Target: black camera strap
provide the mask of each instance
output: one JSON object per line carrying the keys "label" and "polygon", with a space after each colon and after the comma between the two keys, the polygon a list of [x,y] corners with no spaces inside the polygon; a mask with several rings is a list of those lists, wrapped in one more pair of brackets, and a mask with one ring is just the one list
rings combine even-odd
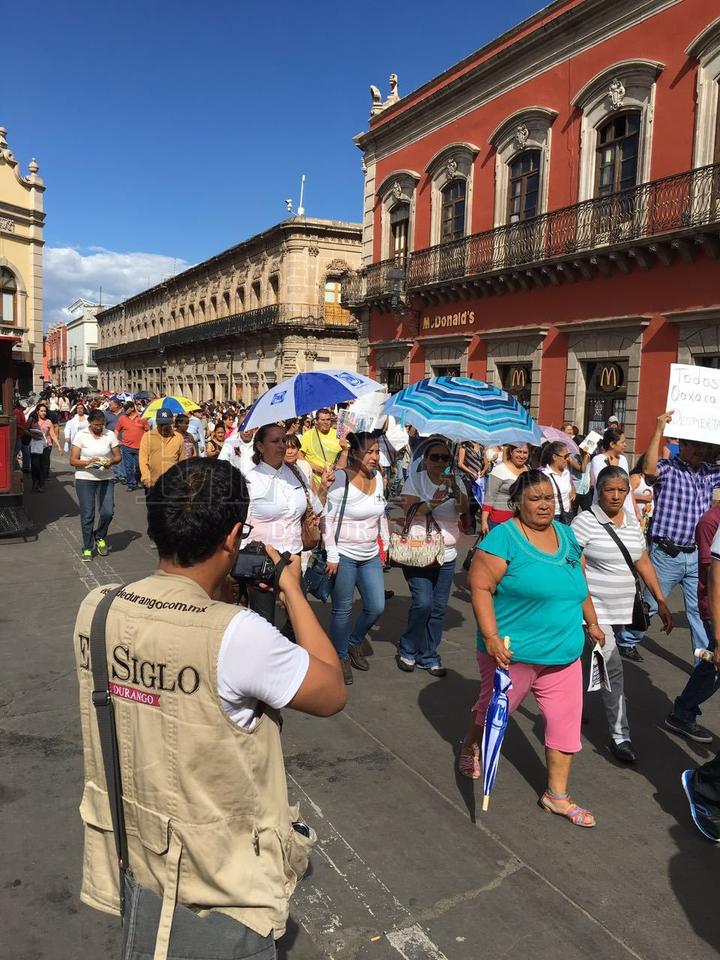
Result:
{"label": "black camera strap", "polygon": [[113,701],[110,695],[107,662],[106,633],[106,622],[111,605],[123,586],[109,591],[99,602],[92,618],[90,634],[90,649],[93,683],[92,702],[95,707],[114,837],[118,859],[120,875],[119,893],[121,900],[121,914],[124,907],[123,898],[124,888],[123,875],[128,866],[128,848],[122,797],[122,785],[119,753]]}

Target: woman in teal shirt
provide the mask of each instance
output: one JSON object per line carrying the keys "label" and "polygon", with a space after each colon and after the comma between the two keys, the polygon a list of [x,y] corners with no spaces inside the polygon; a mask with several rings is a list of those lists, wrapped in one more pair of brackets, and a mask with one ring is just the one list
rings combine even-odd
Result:
{"label": "woman in teal shirt", "polygon": [[479,628],[477,638],[477,655],[481,676],[481,694],[472,709],[471,725],[460,751],[459,772],[475,780],[480,777],[479,748],[496,665],[507,669],[513,684],[508,694],[511,713],[532,690],[545,721],[545,744],[549,785],[538,801],[543,810],[566,817],[577,826],[594,827],[593,814],[573,803],[567,791],[573,753],[579,752],[583,692],[581,661],[586,629],[593,641],[604,644],[604,634],[598,623],[580,562],[581,549],[568,526],[554,522],[555,494],[548,477],[535,469],[522,475],[510,490],[515,517],[494,529],[484,540],[471,566],[470,579],[473,607]]}

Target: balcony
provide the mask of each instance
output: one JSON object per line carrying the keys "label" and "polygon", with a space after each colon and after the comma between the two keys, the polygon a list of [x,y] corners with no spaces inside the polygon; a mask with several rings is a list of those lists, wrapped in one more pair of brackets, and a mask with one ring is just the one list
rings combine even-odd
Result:
{"label": "balcony", "polygon": [[97,363],[157,353],[165,349],[213,342],[219,340],[271,330],[282,332],[295,328],[315,332],[336,327],[354,328],[355,323],[348,311],[335,304],[316,305],[283,303],[271,305],[214,320],[164,332],[150,337],[129,341],[124,343],[96,349],[95,356]]}
{"label": "balcony", "polygon": [[720,257],[720,162],[642,185],[625,191],[562,208],[522,222],[474,234],[455,241],[415,251],[402,262],[392,259],[379,262],[343,280],[343,301],[347,304],[374,303],[381,309],[392,308],[405,293],[415,294],[427,302],[498,293],[593,277],[597,271],[608,276],[615,268],[627,274],[635,263],[646,271],[657,261],[667,265],[678,255],[690,262],[701,245],[712,258]]}

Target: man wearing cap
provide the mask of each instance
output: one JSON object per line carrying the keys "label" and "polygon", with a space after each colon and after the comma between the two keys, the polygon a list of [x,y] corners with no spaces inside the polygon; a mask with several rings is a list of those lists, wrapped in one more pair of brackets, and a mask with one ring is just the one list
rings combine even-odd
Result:
{"label": "man wearing cap", "polygon": [[161,407],[155,415],[156,429],[145,434],[141,439],[139,454],[139,462],[141,482],[147,492],[170,467],[186,458],[185,446],[182,435],[176,432],[173,427],[174,417],[172,410],[166,407]]}
{"label": "man wearing cap", "polygon": [[621,426],[617,416],[613,415],[608,418],[606,422],[606,429],[613,428],[618,428]]}
{"label": "man wearing cap", "polygon": [[[105,428],[116,433],[118,423],[124,411],[117,397],[113,396],[109,401],[105,413]],[[113,476],[115,480],[126,484],[126,478],[123,460],[113,466]]]}
{"label": "man wearing cap", "polygon": [[128,401],[125,405],[125,412],[118,420],[113,430],[121,443],[121,449],[124,470],[128,491],[135,491],[139,483],[139,452],[142,439],[149,429],[149,423],[141,415],[133,401]]}
{"label": "man wearing cap", "polygon": [[202,412],[202,407],[198,407],[190,411],[189,415],[188,432],[195,442],[198,457],[205,457],[205,432],[200,415]]}

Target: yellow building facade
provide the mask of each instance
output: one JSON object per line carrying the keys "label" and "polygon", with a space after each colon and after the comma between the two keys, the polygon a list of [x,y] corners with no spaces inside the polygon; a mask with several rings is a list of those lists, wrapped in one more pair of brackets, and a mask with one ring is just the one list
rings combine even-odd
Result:
{"label": "yellow building facade", "polygon": [[43,267],[42,254],[45,213],[43,207],[44,181],[38,176],[38,163],[33,159],[28,166],[28,175],[23,177],[18,163],[8,145],[6,128],[0,126],[0,335],[20,337],[13,350],[14,371],[17,389],[22,393],[43,389]]}

